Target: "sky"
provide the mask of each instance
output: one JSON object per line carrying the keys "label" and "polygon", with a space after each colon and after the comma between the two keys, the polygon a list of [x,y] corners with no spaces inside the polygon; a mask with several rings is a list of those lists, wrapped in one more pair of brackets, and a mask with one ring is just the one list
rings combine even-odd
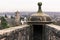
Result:
{"label": "sky", "polygon": [[19,11],[25,11],[34,12],[38,11],[38,7],[37,4],[38,2],[42,2],[42,11],[46,11],[51,12],[49,11],[54,12],[60,12],[60,0],[0,0],[0,12],[14,12],[18,10]]}

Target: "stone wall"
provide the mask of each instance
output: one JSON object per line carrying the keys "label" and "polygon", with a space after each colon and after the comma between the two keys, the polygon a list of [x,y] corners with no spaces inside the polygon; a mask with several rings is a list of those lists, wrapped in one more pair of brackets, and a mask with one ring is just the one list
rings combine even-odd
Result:
{"label": "stone wall", "polygon": [[45,30],[45,40],[60,40],[60,26],[55,25],[51,24],[47,24],[49,25],[46,25]]}
{"label": "stone wall", "polygon": [[31,33],[30,35],[31,30],[29,26],[30,25],[23,25],[21,26],[13,27],[1,30],[0,31],[0,40],[29,40],[30,38]]}
{"label": "stone wall", "polygon": [[[0,40],[33,40],[33,29],[31,25],[20,25],[22,26],[11,27],[6,29],[0,30]],[[60,26],[55,25],[51,24],[46,24],[48,25],[44,25],[44,32],[43,30],[44,34],[44,40],[60,40]],[[43,38],[42,37],[42,39],[43,39]]]}

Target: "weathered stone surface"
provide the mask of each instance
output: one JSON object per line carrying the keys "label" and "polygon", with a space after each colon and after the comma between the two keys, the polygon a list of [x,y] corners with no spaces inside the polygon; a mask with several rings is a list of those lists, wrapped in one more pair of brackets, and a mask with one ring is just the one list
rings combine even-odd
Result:
{"label": "weathered stone surface", "polygon": [[21,26],[13,27],[6,29],[0,30],[0,40],[29,40],[29,35],[31,34],[28,33],[30,29],[29,30],[29,25],[23,25]]}
{"label": "weathered stone surface", "polygon": [[[30,25],[31,26],[27,25],[23,25],[21,26],[13,27],[6,29],[0,30],[0,40],[33,40],[33,27]],[[44,36],[44,40],[60,40],[60,26],[58,26],[51,24],[46,24],[48,25],[44,25],[44,29],[43,32]],[[42,39],[43,39],[43,38],[42,37]]]}
{"label": "weathered stone surface", "polygon": [[[45,39],[50,40],[60,40],[60,26],[55,25],[51,24],[47,24],[49,25],[46,25],[46,37],[48,38]],[[48,36],[49,37],[47,37],[47,36]]]}

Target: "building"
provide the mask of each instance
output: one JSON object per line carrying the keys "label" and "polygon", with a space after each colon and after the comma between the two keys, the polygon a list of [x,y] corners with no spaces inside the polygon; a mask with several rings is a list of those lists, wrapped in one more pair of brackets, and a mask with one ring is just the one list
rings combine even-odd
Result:
{"label": "building", "polygon": [[15,13],[15,25],[20,25],[20,13],[21,12],[17,11]]}
{"label": "building", "polygon": [[13,19],[9,18],[5,18],[7,22],[9,27],[14,27],[15,25],[14,17]]}
{"label": "building", "polygon": [[45,24],[46,25],[47,24],[51,24],[52,23],[51,18],[50,16],[42,12],[41,8],[42,4],[40,1],[38,4],[38,12],[34,14],[31,15],[29,21],[27,23],[33,27],[31,27],[32,31],[32,35],[34,36],[30,36],[33,38],[30,40],[45,40],[47,38],[44,38],[48,36],[44,36],[48,33],[44,31],[46,30]]}

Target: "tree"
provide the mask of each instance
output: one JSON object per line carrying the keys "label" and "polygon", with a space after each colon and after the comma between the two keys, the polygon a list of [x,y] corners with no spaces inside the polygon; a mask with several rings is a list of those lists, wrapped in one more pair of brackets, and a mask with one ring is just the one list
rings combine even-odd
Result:
{"label": "tree", "polygon": [[7,18],[7,15],[5,13],[5,18]]}
{"label": "tree", "polygon": [[8,28],[9,27],[5,18],[3,17],[1,17],[1,26],[4,30],[4,28]]}
{"label": "tree", "polygon": [[15,17],[11,16],[11,20],[12,19]]}

